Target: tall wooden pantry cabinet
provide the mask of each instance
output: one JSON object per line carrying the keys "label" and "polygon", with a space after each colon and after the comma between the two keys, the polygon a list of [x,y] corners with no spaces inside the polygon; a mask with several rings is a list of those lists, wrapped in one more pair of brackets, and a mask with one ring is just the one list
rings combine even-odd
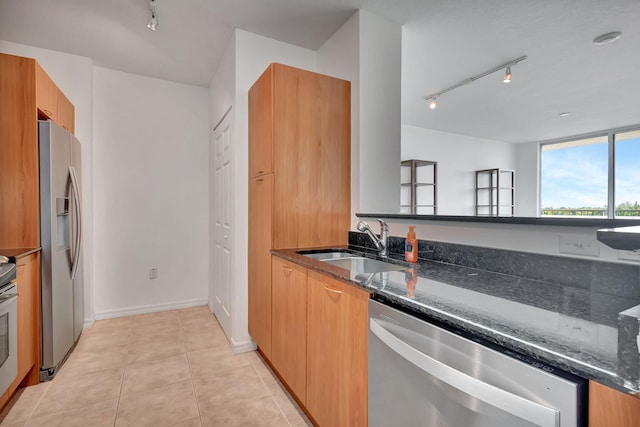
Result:
{"label": "tall wooden pantry cabinet", "polygon": [[271,264],[270,249],[296,248],[347,244],[350,221],[350,135],[351,131],[350,98],[350,82],[281,64],[271,64],[249,90],[249,227],[248,276],[249,332],[263,354],[271,359]]}

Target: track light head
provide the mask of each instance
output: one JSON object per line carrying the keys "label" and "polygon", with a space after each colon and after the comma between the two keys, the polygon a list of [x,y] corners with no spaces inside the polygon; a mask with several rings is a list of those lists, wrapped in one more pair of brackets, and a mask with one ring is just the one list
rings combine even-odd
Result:
{"label": "track light head", "polygon": [[436,109],[437,105],[437,97],[433,97],[431,100],[430,105],[429,104],[430,109]]}
{"label": "track light head", "polygon": [[151,16],[148,21],[147,24],[147,28],[155,32],[159,24],[156,11],[156,4],[155,0],[150,0],[150,8]]}
{"label": "track light head", "polygon": [[503,80],[504,83],[507,83],[511,82],[512,79],[511,68],[509,65],[506,69],[505,74]]}

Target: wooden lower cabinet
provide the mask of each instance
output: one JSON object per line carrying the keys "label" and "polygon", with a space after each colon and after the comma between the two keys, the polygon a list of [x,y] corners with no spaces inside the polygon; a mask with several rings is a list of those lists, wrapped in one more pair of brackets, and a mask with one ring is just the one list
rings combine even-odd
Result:
{"label": "wooden lower cabinet", "polygon": [[37,252],[17,259],[16,266],[16,279],[18,296],[17,309],[17,374],[16,378],[6,391],[0,398],[0,409],[6,404],[20,386],[27,386],[39,384],[40,354],[40,254]]}
{"label": "wooden lower cabinet", "polygon": [[354,427],[367,425],[367,327],[368,321],[367,306],[369,294],[362,290],[313,271],[308,271],[307,384],[306,406],[310,414],[320,426],[347,426]]}
{"label": "wooden lower cabinet", "polygon": [[272,318],[271,307],[272,303],[271,296],[271,256],[270,251],[272,246],[273,186],[273,173],[249,180],[249,194],[248,213],[249,219],[248,230],[251,241],[248,251],[248,331],[260,350],[266,358],[271,359],[271,337],[272,331],[271,324]]}
{"label": "wooden lower cabinet", "polygon": [[18,322],[18,375],[13,385],[18,386],[26,376],[30,376],[25,385],[31,385],[39,383],[40,327],[40,276],[39,251],[18,259],[16,265],[18,297],[18,308],[17,312]]}
{"label": "wooden lower cabinet", "polygon": [[307,308],[307,269],[286,261],[273,257],[272,270],[272,329],[271,360],[272,364],[302,404],[306,404]]}
{"label": "wooden lower cabinet", "polygon": [[636,427],[640,425],[640,398],[620,392],[590,380],[589,387],[589,427]]}

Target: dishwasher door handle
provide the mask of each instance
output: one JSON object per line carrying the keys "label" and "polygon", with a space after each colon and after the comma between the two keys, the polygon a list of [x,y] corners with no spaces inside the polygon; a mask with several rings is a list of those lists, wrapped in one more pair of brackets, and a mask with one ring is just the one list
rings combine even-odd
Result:
{"label": "dishwasher door handle", "polygon": [[559,427],[559,411],[529,400],[472,377],[425,354],[397,337],[386,329],[374,318],[370,318],[370,330],[376,336],[387,346],[399,355],[428,374],[473,397],[515,416],[534,423],[542,427]]}

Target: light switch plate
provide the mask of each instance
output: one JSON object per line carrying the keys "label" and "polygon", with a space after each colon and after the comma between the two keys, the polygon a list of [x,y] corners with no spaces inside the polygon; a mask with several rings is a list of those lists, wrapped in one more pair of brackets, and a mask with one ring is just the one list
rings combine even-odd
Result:
{"label": "light switch plate", "polygon": [[600,251],[599,243],[595,237],[591,237],[575,235],[569,235],[561,234],[559,237],[559,253],[578,255],[599,257]]}

